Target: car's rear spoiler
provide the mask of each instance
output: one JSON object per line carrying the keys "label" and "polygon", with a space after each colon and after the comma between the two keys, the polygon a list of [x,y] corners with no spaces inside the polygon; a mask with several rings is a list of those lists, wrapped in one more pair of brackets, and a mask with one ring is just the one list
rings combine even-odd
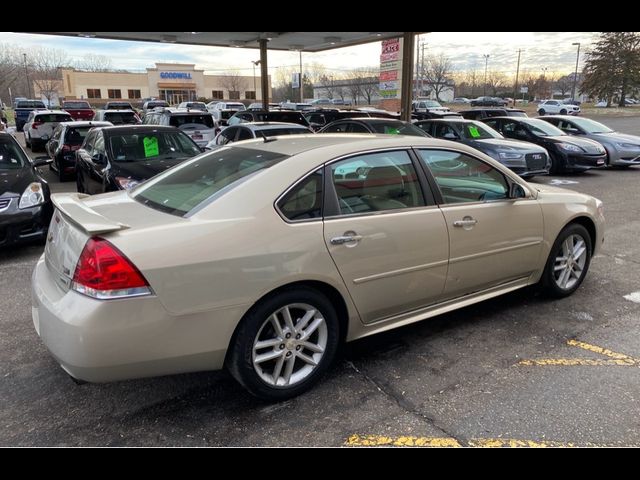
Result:
{"label": "car's rear spoiler", "polygon": [[89,197],[89,195],[80,193],[57,193],[51,195],[52,202],[57,209],[63,214],[65,218],[91,235],[110,232],[129,228],[129,225],[124,224],[110,220],[85,205],[83,199]]}

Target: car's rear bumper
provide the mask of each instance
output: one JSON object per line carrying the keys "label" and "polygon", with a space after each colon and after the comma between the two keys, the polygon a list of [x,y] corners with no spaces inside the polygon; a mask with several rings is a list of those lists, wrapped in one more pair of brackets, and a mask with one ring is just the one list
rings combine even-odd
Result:
{"label": "car's rear bumper", "polygon": [[54,280],[43,256],[39,260],[32,274],[32,316],[35,328],[43,342],[65,371],[75,378],[91,382],[104,382],[127,379],[217,369],[222,367],[230,339],[244,308],[236,307],[227,309],[180,316],[170,315],[155,295],[107,301],[93,299],[71,290],[65,292]]}

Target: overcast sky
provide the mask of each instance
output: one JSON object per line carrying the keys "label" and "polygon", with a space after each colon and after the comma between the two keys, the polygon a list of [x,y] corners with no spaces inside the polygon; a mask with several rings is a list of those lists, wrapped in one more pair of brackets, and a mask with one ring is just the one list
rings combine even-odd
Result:
{"label": "overcast sky", "polygon": [[[520,70],[535,73],[547,68],[547,72],[568,73],[574,71],[577,47],[571,43],[581,42],[580,66],[585,58],[583,54],[599,34],[591,32],[432,32],[418,37],[425,45],[425,55],[443,53],[453,61],[455,70],[485,69],[484,55],[488,53],[488,69],[499,71],[509,75],[515,74],[518,49],[522,49]],[[252,74],[253,68],[250,62],[259,58],[259,52],[253,49],[210,47],[140,42],[130,42],[89,38],[52,36],[3,32],[1,42],[21,45],[50,47],[63,49],[75,60],[81,60],[83,56],[90,53],[110,57],[114,68],[137,70],[153,67],[155,62],[195,63],[197,68],[203,69],[208,73],[223,73],[231,69],[238,70],[246,74]],[[380,50],[380,42],[371,44],[346,48],[324,53],[303,53],[303,63],[318,62],[337,73],[357,67],[378,65]],[[270,71],[279,66],[298,66],[299,57],[297,52],[271,51],[269,55]]]}

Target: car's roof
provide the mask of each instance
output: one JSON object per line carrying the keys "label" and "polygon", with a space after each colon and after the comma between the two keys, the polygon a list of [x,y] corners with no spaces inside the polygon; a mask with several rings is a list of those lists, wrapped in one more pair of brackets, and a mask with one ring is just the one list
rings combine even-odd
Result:
{"label": "car's roof", "polygon": [[[456,116],[440,118],[434,118],[415,121],[414,124],[417,124],[429,122],[433,122],[442,123],[446,122],[467,123],[472,123],[479,124],[483,123],[472,119],[466,119],[462,117]],[[494,118],[496,117],[491,117]]]}
{"label": "car's roof", "polygon": [[[569,115],[543,115],[545,116],[537,117],[533,117],[536,118],[541,119],[543,120],[547,118],[554,118],[568,120],[575,120],[577,116]],[[577,117],[580,118],[586,118],[584,117]],[[589,120],[593,120],[591,119],[586,119]]]}
{"label": "car's roof", "polygon": [[295,128],[303,130],[308,130],[307,126],[296,123],[284,122],[248,122],[235,125],[235,126],[240,127],[246,127],[252,130],[261,130],[276,129],[280,128],[285,127]]}
{"label": "car's roof", "polygon": [[176,132],[181,132],[177,127],[170,126],[150,125],[116,125],[114,126],[105,126],[101,128],[102,131],[111,135],[131,133],[140,132],[159,131]]}
{"label": "car's roof", "polygon": [[350,121],[364,123],[382,123],[397,122],[405,124],[411,123],[399,119],[393,118],[369,117],[354,117],[352,118],[345,118],[337,120],[331,123],[345,122]]}
{"label": "car's roof", "polygon": [[179,108],[181,107],[176,108],[170,107],[172,108],[164,108],[164,110],[160,110],[153,113],[168,113],[174,115],[185,115],[189,114],[204,115],[211,115],[211,113],[206,111],[188,108]]}
{"label": "car's roof", "polygon": [[131,109],[102,109],[97,111],[99,111],[99,112],[118,113],[136,113]]}
{"label": "car's roof", "polygon": [[56,110],[50,109],[47,109],[43,110],[39,110],[35,111],[36,113],[36,115],[47,114],[64,114],[69,115],[69,113],[63,110]]}
{"label": "car's roof", "polygon": [[459,145],[453,142],[426,137],[398,135],[370,134],[350,134],[346,133],[334,134],[325,133],[321,134],[311,134],[275,137],[278,139],[266,142],[262,139],[243,141],[242,147],[272,152],[287,155],[296,155],[314,149],[327,149],[327,158],[349,153],[360,150],[369,150],[379,148],[388,148],[413,146],[438,147],[444,147],[461,149],[465,145]]}
{"label": "car's roof", "polygon": [[93,126],[97,127],[104,126],[111,126],[112,124],[106,121],[71,121],[69,122],[62,122],[59,124],[69,127],[80,127]]}

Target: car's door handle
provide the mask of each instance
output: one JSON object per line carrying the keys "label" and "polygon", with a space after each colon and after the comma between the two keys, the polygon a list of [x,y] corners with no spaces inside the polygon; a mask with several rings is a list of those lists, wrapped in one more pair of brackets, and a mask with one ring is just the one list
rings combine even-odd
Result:
{"label": "car's door handle", "polygon": [[363,236],[358,235],[354,232],[346,232],[341,236],[337,236],[330,239],[330,243],[334,245],[339,245],[352,242],[357,242],[361,240]]}
{"label": "car's door handle", "polygon": [[462,220],[457,220],[453,222],[454,227],[471,227],[477,224],[478,222],[477,220],[470,217],[466,217]]}

